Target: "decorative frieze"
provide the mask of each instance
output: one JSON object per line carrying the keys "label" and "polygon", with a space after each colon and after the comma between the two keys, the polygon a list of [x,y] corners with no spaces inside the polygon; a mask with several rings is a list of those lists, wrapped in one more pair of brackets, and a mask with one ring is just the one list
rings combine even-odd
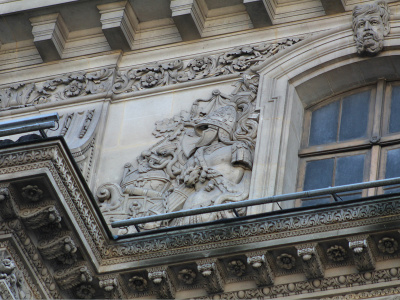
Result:
{"label": "decorative frieze", "polygon": [[251,66],[257,65],[269,57],[299,42],[305,38],[290,38],[274,43],[268,43],[239,47],[219,55],[214,55],[198,57],[192,59],[185,63],[181,60],[176,60],[160,63],[156,62],[143,67],[131,69],[127,71],[118,72],[113,86],[113,92],[117,94],[138,91],[156,87],[186,82],[189,81],[231,74],[238,74],[249,70]]}

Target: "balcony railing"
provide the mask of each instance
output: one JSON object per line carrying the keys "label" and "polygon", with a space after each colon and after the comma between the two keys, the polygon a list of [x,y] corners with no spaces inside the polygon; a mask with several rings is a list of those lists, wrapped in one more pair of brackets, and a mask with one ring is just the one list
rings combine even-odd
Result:
{"label": "balcony railing", "polygon": [[[173,212],[163,214],[116,221],[111,223],[112,228],[118,228],[130,226],[135,226],[138,233],[114,236],[115,238],[130,237],[140,235],[181,228],[186,228],[200,226],[209,223],[215,223],[215,221],[205,223],[185,225],[181,226],[164,228],[163,230],[157,229],[141,232],[141,231],[138,225],[153,222],[169,220],[178,218],[191,216],[228,210],[233,210],[236,217],[240,217],[235,209],[258,205],[276,203],[292,200],[309,198],[326,195],[331,195],[335,201],[341,201],[338,193],[386,186],[400,184],[400,177],[387,179],[379,180],[369,182],[365,182],[340,186],[305,191],[262,198],[228,203],[212,206]],[[252,215],[253,217],[257,217],[257,215]],[[310,206],[306,208],[313,208]]]}

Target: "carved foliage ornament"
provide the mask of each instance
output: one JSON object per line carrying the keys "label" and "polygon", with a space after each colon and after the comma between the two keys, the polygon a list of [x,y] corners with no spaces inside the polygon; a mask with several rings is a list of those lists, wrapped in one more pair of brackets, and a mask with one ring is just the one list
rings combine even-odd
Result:
{"label": "carved foliage ornament", "polygon": [[85,72],[67,74],[45,82],[31,83],[21,83],[13,85],[9,87],[0,89],[0,110],[14,109],[29,106],[45,103],[64,100],[80,96],[105,92],[111,89],[112,85],[112,76],[114,72],[112,69],[104,69],[86,74]]}
{"label": "carved foliage ornament", "polygon": [[297,43],[304,38],[291,38],[275,43],[265,43],[260,45],[239,47],[220,55],[207,56],[194,58],[185,64],[182,60],[178,60],[162,63],[155,63],[149,66],[129,70],[125,72],[118,72],[117,77],[113,86],[113,92],[117,94],[127,92],[131,92],[161,86],[185,82],[192,80],[200,79],[242,72],[246,71],[252,66],[256,65],[263,61],[267,58],[274,55],[280,51]]}
{"label": "carved foliage ornament", "polygon": [[358,53],[362,55],[375,55],[383,49],[384,37],[387,36],[390,30],[389,18],[390,10],[385,0],[379,0],[372,4],[356,5],[353,10],[353,33]]}

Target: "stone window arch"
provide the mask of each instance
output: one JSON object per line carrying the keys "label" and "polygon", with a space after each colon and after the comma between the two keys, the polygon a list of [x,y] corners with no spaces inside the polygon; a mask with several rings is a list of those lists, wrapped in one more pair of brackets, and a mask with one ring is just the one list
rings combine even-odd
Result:
{"label": "stone window arch", "polygon": [[[375,180],[400,176],[400,81],[387,81],[382,79],[375,83],[341,93],[306,107],[304,116],[303,135],[299,152],[299,167],[298,190],[308,190]],[[399,192],[400,188],[396,186],[385,187],[345,193],[338,195],[344,200],[354,199],[363,196],[372,196],[377,194]],[[334,201],[331,195],[307,200],[303,199],[300,205],[305,206],[328,203]]]}

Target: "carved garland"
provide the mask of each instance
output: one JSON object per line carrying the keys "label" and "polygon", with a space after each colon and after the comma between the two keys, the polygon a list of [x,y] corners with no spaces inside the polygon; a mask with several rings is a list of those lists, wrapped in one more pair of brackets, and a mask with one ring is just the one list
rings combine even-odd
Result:
{"label": "carved garland", "polygon": [[[190,81],[243,72],[263,61],[267,58],[274,55],[280,51],[295,44],[305,38],[290,38],[273,43],[265,43],[254,45],[238,47],[222,54],[194,58],[187,62],[179,60],[174,60],[161,63],[156,62],[148,65],[123,71],[117,71],[114,79],[115,70],[111,68],[90,72],[78,72],[66,74],[44,82],[18,83],[0,89],[0,111],[38,105],[51,102],[62,101],[78,97],[108,92],[116,94],[131,92]],[[82,130],[81,134],[86,133]]]}

